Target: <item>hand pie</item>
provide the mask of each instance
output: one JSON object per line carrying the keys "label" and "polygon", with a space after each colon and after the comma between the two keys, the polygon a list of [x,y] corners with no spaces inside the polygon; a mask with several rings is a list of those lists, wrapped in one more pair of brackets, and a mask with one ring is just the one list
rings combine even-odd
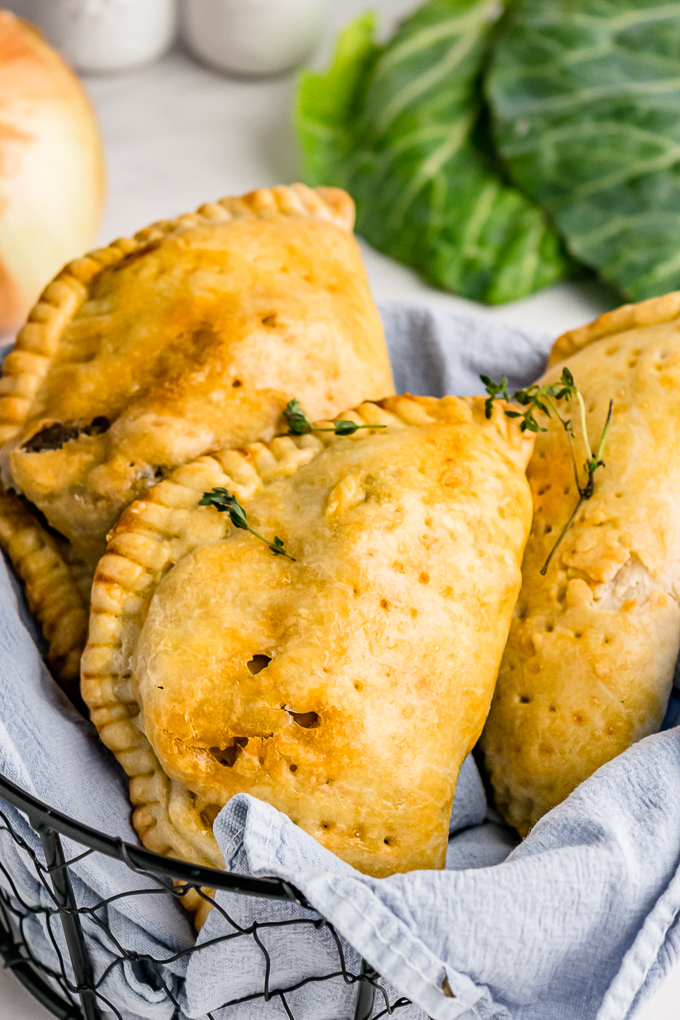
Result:
{"label": "hand pie", "polygon": [[358,248],[352,236],[353,204],[344,191],[295,185],[258,191],[202,207],[199,212],[158,224],[68,265],[45,291],[4,365],[0,389],[0,437],[5,485],[24,494],[93,569],[105,549],[105,535],[125,507],[170,470],[210,450],[273,437],[287,401],[296,396],[314,418],[331,415],[366,398],[379,398],[394,391],[380,320],[369,291]]}
{"label": "hand pie", "polygon": [[589,435],[599,438],[612,397],[613,416],[604,451],[606,466],[597,472],[594,496],[586,502],[556,552],[545,577],[539,572],[578,499],[567,440],[560,424],[550,421],[547,433],[539,434],[528,471],[536,514],[523,565],[523,584],[482,745],[500,811],[522,834],[599,767],[639,739],[658,730],[664,717],[680,641],[680,458],[680,292],[622,308],[560,338],[554,347],[546,380],[558,379],[566,363],[585,399]]}
{"label": "hand pie", "polygon": [[[399,397],[364,405],[343,418],[386,427],[343,438],[328,432],[281,438],[203,457],[178,469],[125,511],[114,529],[93,585],[89,638],[82,662],[82,693],[101,736],[129,774],[135,826],[147,847],[165,854],[223,867],[211,824],[222,806],[237,792],[247,792],[274,805],[346,861],[372,875],[444,866],[451,805],[460,764],[479,736],[487,712],[519,585],[521,557],[531,519],[531,500],[524,470],[532,445],[498,407],[487,423],[481,399]],[[230,523],[228,515],[198,504],[205,492],[225,487],[239,499],[251,525],[270,542],[277,536],[294,562]]]}
{"label": "hand pie", "polygon": [[16,571],[23,583],[27,602],[32,615],[40,622],[48,647],[47,659],[54,676],[74,701],[79,701],[80,658],[87,631],[89,598],[78,584],[79,578],[76,567],[69,564],[70,552],[67,543],[51,535],[35,518],[16,495],[0,491],[0,545],[6,549]]}

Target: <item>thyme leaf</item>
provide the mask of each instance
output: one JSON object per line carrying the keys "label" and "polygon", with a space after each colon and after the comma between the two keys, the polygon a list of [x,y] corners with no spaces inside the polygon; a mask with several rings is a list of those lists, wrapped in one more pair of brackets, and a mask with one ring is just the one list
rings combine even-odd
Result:
{"label": "thyme leaf", "polygon": [[[515,392],[513,398],[525,411],[505,410],[506,416],[513,419],[521,418],[520,431],[547,432],[547,428],[537,421],[535,415],[538,410],[548,418],[553,417],[563,426],[569,442],[576,485],[579,497],[574,509],[552,548],[540,572],[544,576],[557,549],[573,523],[584,502],[592,498],[595,486],[595,472],[606,465],[602,458],[613,411],[613,401],[610,400],[607,416],[596,452],[593,452],[588,435],[585,404],[570,369],[564,367],[559,382],[543,385],[535,384]],[[561,401],[578,403],[581,441],[585,454],[583,468],[587,474],[582,484],[576,449],[573,422],[570,417],[565,417],[558,406]],[[503,376],[501,383],[494,383],[489,377],[482,375],[481,379],[485,386],[488,397],[485,403],[485,417],[491,419],[494,399],[502,398],[508,402],[507,377]]]}
{"label": "thyme leaf", "polygon": [[510,403],[510,399],[507,389],[507,376],[503,375],[501,383],[494,383],[487,375],[480,375],[480,379],[485,385],[486,390],[489,395],[485,403],[485,416],[487,420],[492,417],[493,403],[496,398],[501,398]]}
{"label": "thyme leaf", "polygon": [[299,436],[315,432],[332,432],[338,436],[350,436],[360,429],[374,429],[385,428],[385,425],[371,424],[360,425],[348,420],[342,420],[335,422],[331,428],[320,428],[314,427],[307,417],[298,400],[293,398],[287,405],[283,413],[288,426],[288,434]]}
{"label": "thyme leaf", "polygon": [[283,413],[285,419],[288,426],[289,434],[296,435],[302,435],[310,431],[311,426],[298,400],[293,398],[288,403]]}
{"label": "thyme leaf", "polygon": [[274,556],[283,555],[295,563],[295,559],[286,551],[283,542],[279,537],[275,537],[271,542],[251,527],[247,520],[247,516],[245,511],[238,501],[236,497],[223,487],[215,487],[209,492],[205,492],[199,502],[199,506],[212,506],[220,513],[224,512],[228,513],[232,524],[235,528],[248,531],[255,537],[266,544]]}

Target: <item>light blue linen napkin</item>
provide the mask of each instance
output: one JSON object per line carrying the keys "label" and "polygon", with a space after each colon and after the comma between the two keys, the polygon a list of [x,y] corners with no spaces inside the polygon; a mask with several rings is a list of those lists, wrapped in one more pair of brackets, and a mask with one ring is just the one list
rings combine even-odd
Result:
{"label": "light blue linen napkin", "polygon": [[[296,886],[335,930],[310,924],[319,915],[294,905],[223,894],[199,936],[200,951],[192,954],[193,932],[181,910],[167,896],[123,896],[82,917],[97,978],[103,978],[102,993],[128,1019],[170,1020],[174,1010],[145,955],[166,961],[158,971],[180,1005],[180,1016],[200,1017],[229,1000],[246,1000],[217,1015],[225,1020],[286,1019],[288,1009],[297,1020],[352,1020],[357,990],[340,976],[328,983],[313,980],[338,968],[338,943],[349,971],[356,973],[362,956],[383,976],[386,993],[401,1020],[474,1020],[628,1020],[678,961],[680,953],[680,729],[646,739],[603,768],[538,824],[522,844],[488,812],[479,775],[471,758],[464,764],[454,806],[446,872],[415,872],[380,880],[358,874],[268,805],[246,796],[235,797],[219,815],[214,829],[229,868],[245,874],[282,876]],[[117,764],[57,689],[41,662],[35,632],[4,568],[0,563],[0,772],[38,797],[90,825],[133,842],[126,783]],[[399,390],[434,394],[479,392],[478,374],[508,375],[511,387],[529,382],[541,372],[550,341],[498,323],[393,304],[382,309]],[[153,882],[95,854],[76,863],[71,870],[79,904],[90,907],[118,893],[153,887]],[[24,853],[0,830],[0,892],[13,903],[50,903]],[[27,914],[23,928],[35,954],[56,970],[66,947],[58,925],[49,930],[39,915]],[[4,816],[40,857],[39,841],[19,812],[0,802]],[[269,955],[271,988],[298,988],[265,1003],[261,997],[265,948]],[[257,938],[237,934],[256,922],[287,921],[287,927],[260,927]],[[119,965],[117,947],[102,925],[136,958]],[[674,726],[679,718],[680,698],[670,704],[665,725]],[[66,840],[67,854],[75,857],[80,849]],[[375,1015],[386,1008],[378,995]]]}

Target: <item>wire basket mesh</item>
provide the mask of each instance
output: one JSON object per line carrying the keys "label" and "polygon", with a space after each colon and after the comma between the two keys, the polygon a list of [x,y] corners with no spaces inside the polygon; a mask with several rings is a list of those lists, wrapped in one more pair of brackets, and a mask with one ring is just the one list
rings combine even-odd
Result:
{"label": "wire basket mesh", "polygon": [[[310,983],[339,981],[354,990],[353,1020],[377,1020],[409,1004],[409,999],[392,997],[378,975],[364,960],[359,967],[348,967],[342,941],[331,924],[321,917],[292,885],[278,878],[254,878],[172,860],[96,831],[48,807],[0,775],[0,797],[26,815],[32,829],[39,835],[43,858],[29,844],[0,806],[0,951],[6,966],[51,1013],[63,1020],[102,1020],[102,1016],[126,1020],[110,991],[115,970],[130,964],[142,973],[175,1016],[182,1010],[167,974],[167,967],[228,940],[251,939],[257,948],[262,973],[257,975],[258,992],[228,1001],[204,1015],[211,1020],[229,1020],[234,1008],[259,999],[259,1005],[275,1002],[289,1020],[305,1020],[291,1008],[290,995]],[[105,921],[108,905],[127,897],[162,896],[180,900],[193,888],[228,921],[229,933],[172,954],[152,955],[127,946]],[[266,928],[288,929],[301,925],[330,941],[337,962],[334,967],[281,988],[272,978],[272,962],[265,938]],[[132,872],[146,878],[145,888],[126,890],[95,902],[79,903],[70,872],[73,865],[97,854],[122,862]],[[241,896],[281,901],[299,906],[299,916],[285,920],[238,922],[206,890],[224,891]],[[90,928],[106,946],[112,959],[105,971],[95,977],[88,944]],[[16,873],[16,860],[29,867],[45,894],[31,901]],[[31,922],[39,919],[56,964],[47,964],[33,943]],[[83,849],[67,860],[62,836]]]}

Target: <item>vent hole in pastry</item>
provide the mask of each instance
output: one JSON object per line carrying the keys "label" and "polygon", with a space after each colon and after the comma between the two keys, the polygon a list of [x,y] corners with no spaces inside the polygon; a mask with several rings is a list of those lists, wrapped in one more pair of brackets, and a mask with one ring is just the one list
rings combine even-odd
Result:
{"label": "vent hole in pastry", "polygon": [[575,723],[581,725],[586,722],[586,716],[584,712],[580,711],[576,711],[572,714],[572,718]]}
{"label": "vent hole in pastry", "polygon": [[251,674],[256,675],[258,674],[268,666],[272,658],[264,654],[256,654],[247,664],[247,668]]}
{"label": "vent hole in pastry", "polygon": [[539,489],[537,494],[540,496],[544,495],[544,494],[550,490],[551,486],[552,485],[547,485],[540,489]]}
{"label": "vent hole in pastry", "polygon": [[422,572],[419,576],[419,582],[422,584],[428,584],[430,580],[430,576],[427,572]]}
{"label": "vent hole in pastry", "polygon": [[317,728],[319,725],[319,715],[314,711],[303,713],[295,712],[287,706],[283,704],[282,709],[290,715],[296,724],[306,729]]}
{"label": "vent hole in pastry", "polygon": [[289,769],[292,774],[293,773],[297,772],[298,768],[297,764],[293,763],[292,762],[289,766]]}
{"label": "vent hole in pastry", "polygon": [[546,525],[544,530],[544,534],[549,534],[553,531],[552,525]]}
{"label": "vent hole in pastry", "polygon": [[357,692],[361,692],[363,689],[363,683],[359,681],[355,681],[354,683],[354,687]]}
{"label": "vent hole in pastry", "polygon": [[554,630],[554,625],[551,623],[546,625],[546,632],[551,634]]}
{"label": "vent hole in pastry", "polygon": [[603,643],[606,644],[610,644],[612,640],[613,639],[609,636],[605,636],[603,640]]}
{"label": "vent hole in pastry", "polygon": [[71,423],[55,423],[39,431],[24,444],[21,449],[29,453],[36,453],[61,449],[66,442],[77,439],[82,435],[93,436],[105,433],[111,426],[110,420],[103,416],[98,416],[89,424],[84,426]]}
{"label": "vent hole in pastry", "polygon": [[556,712],[556,707],[551,705],[550,707],[549,705],[549,712],[553,712],[552,713]]}
{"label": "vent hole in pastry", "polygon": [[242,387],[243,383],[240,379],[234,379],[232,383],[232,388],[238,388]]}
{"label": "vent hole in pastry", "polygon": [[222,765],[229,767],[233,767],[237,760],[242,750],[248,743],[248,738],[244,737],[236,737],[228,747],[224,749],[217,747],[210,748],[210,754]]}
{"label": "vent hole in pastry", "polygon": [[383,841],[386,846],[391,847],[394,843],[395,842],[393,837],[385,837]]}
{"label": "vent hole in pastry", "polygon": [[272,312],[262,317],[261,321],[263,325],[270,328],[275,328],[278,324],[278,318],[276,313]]}
{"label": "vent hole in pastry", "polygon": [[524,695],[520,695],[519,700],[520,704],[528,704],[531,702],[531,698],[528,696]]}
{"label": "vent hole in pastry", "polygon": [[615,498],[623,498],[624,493],[622,492],[619,492],[615,493]]}
{"label": "vent hole in pastry", "polygon": [[386,610],[390,609],[390,604],[388,600],[384,598],[380,600],[380,607]]}
{"label": "vent hole in pastry", "polygon": [[317,713],[313,712],[306,713],[291,713],[293,719],[298,725],[304,728],[317,728],[319,725],[319,717]]}
{"label": "vent hole in pastry", "polygon": [[221,809],[221,805],[208,805],[200,812],[200,816],[206,827],[211,829],[217,816]]}
{"label": "vent hole in pastry", "polygon": [[332,823],[328,822],[322,822],[321,824],[321,828],[328,830],[332,827]]}

